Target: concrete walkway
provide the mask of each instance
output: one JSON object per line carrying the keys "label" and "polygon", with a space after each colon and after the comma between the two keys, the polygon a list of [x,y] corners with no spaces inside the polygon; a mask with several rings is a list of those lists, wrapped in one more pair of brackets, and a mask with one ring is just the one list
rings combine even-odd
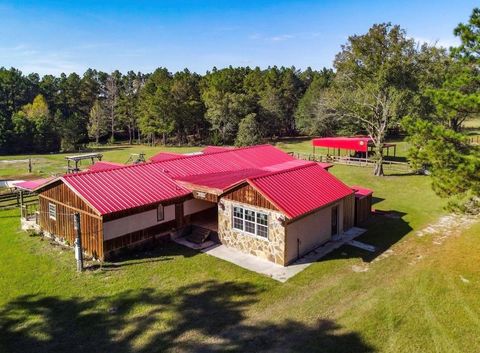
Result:
{"label": "concrete walkway", "polygon": [[243,253],[235,249],[230,248],[220,244],[217,244],[208,248],[201,249],[200,251],[207,254],[235,264],[246,269],[265,275],[273,279],[281,282],[285,282],[289,279],[302,271],[313,263],[317,261],[329,253],[345,244],[367,231],[361,228],[353,227],[346,232],[338,239],[330,241],[310,252],[289,266],[282,266],[260,258],[253,255]]}

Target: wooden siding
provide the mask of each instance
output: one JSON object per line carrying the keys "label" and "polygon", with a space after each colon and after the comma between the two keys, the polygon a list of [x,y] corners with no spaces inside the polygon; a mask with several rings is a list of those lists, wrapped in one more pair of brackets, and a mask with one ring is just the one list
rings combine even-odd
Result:
{"label": "wooden siding", "polygon": [[90,214],[99,215],[97,211],[90,206],[81,198],[70,189],[67,185],[60,181],[53,184],[39,194],[43,197],[51,199],[77,210],[79,212],[86,212]]}
{"label": "wooden siding", "polygon": [[248,184],[233,190],[223,196],[226,199],[243,203],[263,208],[279,211],[277,207],[276,207],[267,199],[250,185]]}
{"label": "wooden siding", "polygon": [[[86,254],[99,259],[103,259],[103,224],[101,216],[97,215],[94,210],[63,183],[59,182],[48,188],[39,194],[39,221],[41,229],[55,236],[68,242],[69,245],[73,245],[76,237],[75,231],[73,227],[73,214],[77,212],[80,213],[80,218],[82,238],[82,245]],[[49,203],[56,204],[56,220],[50,218],[49,213]]]}
{"label": "wooden siding", "polygon": [[214,193],[206,191],[200,190],[193,190],[193,197],[197,199],[212,202],[217,203],[218,201],[218,195],[217,195]]}
{"label": "wooden siding", "polygon": [[369,218],[371,214],[372,200],[372,195],[371,195],[361,198],[356,198],[355,203],[355,225],[357,225],[361,224]]}
{"label": "wooden siding", "polygon": [[353,193],[352,195],[346,196],[343,200],[343,227],[344,231],[345,231],[353,227],[355,222],[355,197]]}

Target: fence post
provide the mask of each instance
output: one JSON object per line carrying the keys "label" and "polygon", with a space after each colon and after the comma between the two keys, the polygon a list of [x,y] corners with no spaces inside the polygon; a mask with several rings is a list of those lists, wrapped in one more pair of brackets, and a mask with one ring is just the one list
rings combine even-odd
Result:
{"label": "fence post", "polygon": [[77,272],[82,272],[83,270],[83,253],[81,235],[80,214],[75,212],[74,217],[74,228],[76,232],[75,249],[75,255],[77,266]]}
{"label": "fence post", "polygon": [[29,158],[28,167],[28,172],[31,173],[32,173],[32,160],[33,159]]}

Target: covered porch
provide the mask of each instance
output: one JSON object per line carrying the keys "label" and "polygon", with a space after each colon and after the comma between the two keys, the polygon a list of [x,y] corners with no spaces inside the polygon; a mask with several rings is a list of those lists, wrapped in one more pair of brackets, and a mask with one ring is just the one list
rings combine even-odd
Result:
{"label": "covered porch", "polygon": [[173,239],[177,243],[188,247],[192,249],[201,250],[210,247],[219,243],[218,232],[218,206],[216,202],[195,198],[184,205],[184,226],[179,235]]}

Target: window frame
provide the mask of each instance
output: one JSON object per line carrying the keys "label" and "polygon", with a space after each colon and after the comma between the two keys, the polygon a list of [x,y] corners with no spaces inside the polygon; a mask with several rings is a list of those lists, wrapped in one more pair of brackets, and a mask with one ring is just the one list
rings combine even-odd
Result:
{"label": "window frame", "polygon": [[[266,241],[270,240],[269,239],[269,217],[268,213],[260,211],[240,205],[232,205],[232,222],[231,226],[233,230],[241,232],[253,237]],[[266,216],[266,224],[258,223],[258,215],[260,214]],[[254,227],[254,233],[247,230],[247,223],[253,223]],[[253,221],[245,219],[247,212],[253,212]],[[235,208],[238,208],[242,210],[242,218],[238,217],[235,213]],[[242,229],[235,226],[235,220],[241,221]],[[266,236],[259,235],[259,228],[265,230],[266,230]]]}
{"label": "window frame", "polygon": [[48,205],[48,209],[49,219],[51,219],[55,221],[57,220],[57,205],[55,203],[49,202]]}
{"label": "window frame", "polygon": [[165,219],[165,212],[163,204],[158,204],[157,207],[157,222],[164,221]]}

